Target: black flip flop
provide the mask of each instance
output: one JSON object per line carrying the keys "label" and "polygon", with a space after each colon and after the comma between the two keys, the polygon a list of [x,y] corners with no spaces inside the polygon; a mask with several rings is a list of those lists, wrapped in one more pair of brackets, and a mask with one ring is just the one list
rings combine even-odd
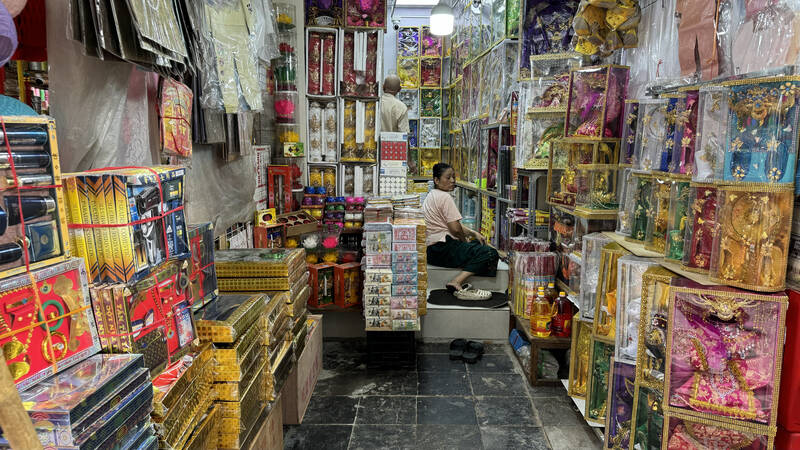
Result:
{"label": "black flip flop", "polygon": [[459,339],[452,340],[450,344],[449,359],[452,360],[461,360],[464,353],[467,347],[468,343],[465,339]]}
{"label": "black flip flop", "polygon": [[475,341],[468,341],[465,349],[462,355],[462,359],[467,363],[473,364],[477,362],[482,356],[484,352],[484,346],[482,343]]}

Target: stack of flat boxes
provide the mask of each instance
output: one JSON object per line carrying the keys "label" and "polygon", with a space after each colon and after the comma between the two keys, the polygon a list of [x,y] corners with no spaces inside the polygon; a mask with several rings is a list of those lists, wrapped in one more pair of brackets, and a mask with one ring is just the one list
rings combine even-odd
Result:
{"label": "stack of flat boxes", "polygon": [[[133,448],[157,449],[157,442],[150,420],[150,412],[152,408],[153,389],[141,355],[94,355],[78,363],[74,366],[20,393],[20,397],[33,421],[39,440],[48,448],[109,448],[126,443]],[[10,444],[0,436],[0,447],[6,448]]]}
{"label": "stack of flat boxes", "polygon": [[294,364],[295,356],[292,331],[294,327],[294,322],[289,314],[290,310],[286,302],[290,295],[284,292],[272,297],[268,305],[264,320],[267,331],[265,335],[264,346],[264,353],[266,360],[264,390],[266,396],[269,401],[275,401]]}
{"label": "stack of flat boxes", "polygon": [[419,294],[419,284],[418,275],[419,257],[417,245],[417,232],[416,225],[401,225],[395,224],[392,228],[392,283],[391,314],[393,330],[414,331],[419,330],[418,302]]}
{"label": "stack of flat boxes", "polygon": [[412,225],[416,227],[416,240],[415,238],[417,257],[417,263],[418,311],[420,316],[425,315],[427,311],[427,296],[428,284],[427,261],[427,253],[426,238],[427,228],[423,219],[415,218],[396,218],[394,222],[397,225]]}
{"label": "stack of flat boxes", "polygon": [[257,419],[268,402],[264,392],[266,369],[265,353],[263,349],[266,333],[264,322],[268,298],[265,294],[247,295],[229,295],[223,294],[215,301],[195,313],[198,335],[202,341],[213,343],[217,366],[214,375],[214,389],[217,394],[219,425],[218,448],[240,448],[244,446],[247,434],[257,426]]}
{"label": "stack of flat boxes", "polygon": [[305,251],[301,249],[281,249],[235,249],[218,251],[215,255],[215,263],[217,274],[219,291],[224,293],[239,292],[250,292],[283,291],[292,289],[298,281],[302,279],[307,272],[305,260]]}
{"label": "stack of flat boxes", "polygon": [[309,284],[309,275],[307,265],[301,277],[295,282],[289,290],[283,291],[270,291],[266,293],[272,298],[284,293],[281,297],[285,299],[285,304],[291,323],[291,330],[292,348],[295,355],[300,355],[305,344],[305,339],[307,332],[305,324],[308,316],[307,305],[309,299],[311,295],[311,287]]}
{"label": "stack of flat boxes", "polygon": [[216,435],[212,438],[208,429],[218,425],[218,421],[210,422],[201,420],[208,415],[216,416],[218,410],[213,403],[217,398],[213,383],[216,369],[216,361],[212,345],[208,342],[198,345],[188,356],[192,358],[187,368],[187,362],[181,361],[177,364],[185,367],[172,367],[153,380],[154,390],[152,419],[155,425],[161,448],[189,448],[187,444],[190,440],[196,444],[203,443],[216,445]]}

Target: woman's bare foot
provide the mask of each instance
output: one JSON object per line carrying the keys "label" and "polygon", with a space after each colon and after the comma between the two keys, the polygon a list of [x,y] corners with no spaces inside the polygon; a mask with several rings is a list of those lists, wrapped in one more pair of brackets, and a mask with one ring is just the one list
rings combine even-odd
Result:
{"label": "woman's bare foot", "polygon": [[451,292],[461,291],[462,287],[462,286],[452,281],[446,284],[446,289]]}

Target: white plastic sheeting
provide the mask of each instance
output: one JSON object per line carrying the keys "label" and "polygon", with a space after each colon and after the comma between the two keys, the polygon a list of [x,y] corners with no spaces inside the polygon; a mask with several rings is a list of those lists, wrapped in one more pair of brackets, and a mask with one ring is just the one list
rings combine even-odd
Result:
{"label": "white plastic sheeting", "polygon": [[[56,120],[61,167],[63,172],[79,171],[108,166],[146,166],[158,164],[159,137],[156,108],[157,80],[154,74],[143,71],[128,63],[104,61],[82,55],[78,42],[68,40],[65,17],[68,17],[67,3],[62,0],[46,0],[51,114]],[[252,201],[255,184],[252,155],[230,163],[221,162],[212,147],[195,145],[185,190],[187,220],[191,223],[212,221],[219,234],[237,221],[249,221],[256,204]]]}

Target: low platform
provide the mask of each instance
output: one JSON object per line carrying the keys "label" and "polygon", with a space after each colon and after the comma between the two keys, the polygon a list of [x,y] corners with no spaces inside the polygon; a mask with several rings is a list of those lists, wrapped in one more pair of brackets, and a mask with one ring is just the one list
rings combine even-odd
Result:
{"label": "low platform", "polygon": [[427,314],[422,317],[421,330],[421,337],[423,341],[431,341],[464,338],[476,340],[492,340],[503,341],[508,339],[510,311],[508,307],[491,309],[483,308],[471,308],[455,306],[443,306],[428,304]]}
{"label": "low platform", "polygon": [[[497,273],[497,277],[484,277],[474,276],[469,278],[467,282],[471,284],[476,288],[497,292],[506,292],[509,282],[509,265],[502,261],[498,261]],[[428,264],[428,286],[429,290],[445,288],[446,283],[453,279],[462,270],[441,267]]]}

